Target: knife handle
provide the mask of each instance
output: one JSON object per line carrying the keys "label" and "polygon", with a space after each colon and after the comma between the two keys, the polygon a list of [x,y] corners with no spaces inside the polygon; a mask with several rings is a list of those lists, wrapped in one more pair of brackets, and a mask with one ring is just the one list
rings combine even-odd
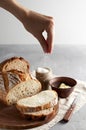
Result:
{"label": "knife handle", "polygon": [[73,107],[72,104],[66,113],[63,119],[65,122],[68,122],[70,119],[72,115],[76,105],[74,103]]}

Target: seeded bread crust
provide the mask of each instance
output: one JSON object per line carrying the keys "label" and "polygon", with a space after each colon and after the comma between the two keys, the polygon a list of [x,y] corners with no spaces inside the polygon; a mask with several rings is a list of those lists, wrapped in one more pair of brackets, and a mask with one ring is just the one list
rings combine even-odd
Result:
{"label": "seeded bread crust", "polygon": [[[31,97],[28,97],[21,99],[18,101],[17,102],[16,106],[19,111],[21,111],[21,113],[35,112],[50,108],[57,104],[58,102],[58,97],[57,93],[53,90],[44,90],[46,91],[41,91],[41,92]],[[52,95],[52,99],[51,97]],[[31,105],[32,103],[32,107]]]}
{"label": "seeded bread crust", "polygon": [[17,70],[25,73],[29,73],[29,70],[30,66],[29,62],[24,59],[25,58],[19,57],[13,57],[8,59],[7,59],[0,63],[0,71],[6,71],[13,70]]}
{"label": "seeded bread crust", "polygon": [[16,104],[16,102],[20,99],[34,95],[40,92],[42,89],[41,83],[36,79],[29,79],[25,81],[23,81],[21,82],[14,87],[7,93],[6,100],[7,104],[10,105]]}

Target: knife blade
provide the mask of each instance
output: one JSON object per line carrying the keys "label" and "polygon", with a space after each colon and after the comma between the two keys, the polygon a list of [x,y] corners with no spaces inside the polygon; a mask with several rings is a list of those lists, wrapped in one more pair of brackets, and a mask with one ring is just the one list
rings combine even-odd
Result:
{"label": "knife blade", "polygon": [[71,105],[67,111],[63,118],[63,121],[68,122],[72,116],[77,103],[79,99],[79,95],[75,97]]}

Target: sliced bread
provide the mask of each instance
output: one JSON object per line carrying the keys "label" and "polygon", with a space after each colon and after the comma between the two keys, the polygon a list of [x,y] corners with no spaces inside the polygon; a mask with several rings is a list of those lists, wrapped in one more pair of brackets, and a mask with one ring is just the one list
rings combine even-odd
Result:
{"label": "sliced bread", "polygon": [[7,71],[12,70],[16,70],[26,73],[30,72],[29,71],[30,63],[29,65],[28,60],[27,62],[24,58],[20,57],[13,57],[8,59],[7,59],[1,62],[0,65],[0,71]]}
{"label": "sliced bread", "polygon": [[19,100],[18,102],[17,100],[17,105],[16,105],[18,110],[22,113],[33,112],[35,112],[50,108],[57,104],[58,100],[58,97],[56,92],[52,90],[44,90],[46,91],[41,91],[41,92],[33,96],[24,98]]}
{"label": "sliced bread", "polygon": [[56,105],[50,108],[39,111],[35,112],[31,112],[21,113],[25,118],[34,120],[45,119],[46,117],[46,119],[50,116],[51,118],[52,114],[55,114],[56,112],[56,115],[59,109],[59,103],[56,104]]}
{"label": "sliced bread", "polygon": [[25,81],[23,81],[21,82],[14,87],[7,93],[6,100],[7,104],[10,105],[14,104],[20,99],[30,96],[34,95],[41,91],[42,89],[41,83],[36,79],[29,79]]}

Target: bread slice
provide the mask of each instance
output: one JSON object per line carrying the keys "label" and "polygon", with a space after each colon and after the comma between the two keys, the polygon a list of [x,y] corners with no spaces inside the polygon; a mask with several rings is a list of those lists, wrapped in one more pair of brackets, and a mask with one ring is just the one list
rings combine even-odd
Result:
{"label": "bread slice", "polygon": [[36,79],[29,79],[25,81],[23,81],[21,82],[11,89],[8,93],[6,97],[6,101],[8,105],[10,105],[14,104],[20,99],[30,96],[34,95],[41,91],[42,89],[41,83]]}
{"label": "bread slice", "polygon": [[34,120],[46,119],[50,116],[51,118],[52,114],[55,114],[56,112],[56,115],[59,109],[59,103],[56,104],[56,105],[50,108],[39,111],[35,112],[29,112],[21,113],[23,116],[24,117],[31,120],[31,119]]}
{"label": "bread slice", "polygon": [[42,91],[39,93],[33,96],[24,98],[18,101],[16,107],[17,105],[17,108],[21,113],[34,112],[40,111],[46,109],[50,108],[57,104],[58,100],[58,97],[56,92],[52,90],[45,90],[43,91]]}
{"label": "bread slice", "polygon": [[24,59],[25,58],[19,57],[14,57],[7,59],[0,63],[0,71],[5,71],[16,70],[26,73],[30,72],[29,71],[30,66],[29,62]]}

